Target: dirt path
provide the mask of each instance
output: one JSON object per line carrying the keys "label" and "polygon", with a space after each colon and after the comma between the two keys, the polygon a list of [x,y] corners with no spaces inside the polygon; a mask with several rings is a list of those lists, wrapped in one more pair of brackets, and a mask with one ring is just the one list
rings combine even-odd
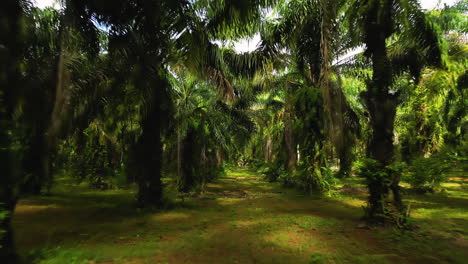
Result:
{"label": "dirt path", "polygon": [[[119,191],[99,192],[59,193],[48,198],[22,200],[15,215],[18,247],[24,251],[36,248],[47,264],[62,263],[430,263],[448,263],[452,261],[416,252],[397,246],[400,241],[390,231],[381,229],[369,229],[360,222],[362,201],[358,199],[315,199],[264,181],[258,174],[245,170],[237,170],[213,183],[208,184],[203,194],[185,197],[174,208],[154,213],[135,210],[129,202],[133,193]],[[416,244],[418,240],[407,240]]]}

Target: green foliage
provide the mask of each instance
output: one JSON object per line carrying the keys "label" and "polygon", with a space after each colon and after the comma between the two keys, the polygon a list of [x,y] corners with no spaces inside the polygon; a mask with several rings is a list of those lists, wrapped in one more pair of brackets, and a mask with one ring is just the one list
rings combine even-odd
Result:
{"label": "green foliage", "polygon": [[[0,205],[0,222],[2,222],[7,218],[11,216],[11,212],[4,210],[3,209],[1,202]],[[7,230],[0,229],[0,240],[2,239],[6,231]],[[1,245],[0,243],[0,250],[3,246],[2,243]]]}
{"label": "green foliage", "polygon": [[336,184],[337,181],[332,172],[329,168],[325,167],[321,167],[311,166],[307,167],[299,166],[295,173],[287,182],[291,184],[300,190],[306,193],[313,194],[323,194],[331,196],[333,188]]}
{"label": "green foliage", "polygon": [[308,264],[325,264],[329,258],[328,256],[320,253],[316,253],[312,255]]}
{"label": "green foliage", "polygon": [[[94,188],[103,190],[115,187],[113,183],[114,178],[123,176],[123,171],[120,167],[118,159],[104,133],[98,129],[97,131],[95,126],[91,126],[85,130],[81,136],[85,142],[79,140],[75,142],[71,140],[63,143],[60,150],[60,155],[65,156],[64,165],[68,172],[79,181],[86,181]],[[117,180],[122,183],[121,179]]]}
{"label": "green foliage", "polygon": [[368,202],[367,206],[363,207],[366,219],[371,223],[376,224],[383,224],[390,223],[400,228],[408,228],[407,214],[401,200],[400,188],[398,185],[403,171],[407,164],[403,162],[395,162],[388,165],[384,165],[380,162],[373,159],[365,158],[358,162],[356,166],[357,176],[365,178],[369,193]]}
{"label": "green foliage", "polygon": [[267,181],[272,182],[279,182],[286,187],[294,188],[308,194],[325,194],[331,196],[333,188],[336,184],[336,180],[331,170],[325,167],[318,169],[314,167],[310,167],[306,168],[299,165],[296,171],[292,173],[287,170],[283,165],[276,163],[264,163],[257,171],[262,174]]}
{"label": "green foliage", "polygon": [[381,179],[386,185],[390,185],[394,177],[399,177],[408,165],[404,162],[394,162],[388,165],[383,167],[379,161],[372,159],[367,158],[363,158],[355,162],[354,166],[356,171],[357,176],[372,181]]}
{"label": "green foliage", "polygon": [[432,68],[423,69],[419,82],[406,82],[398,81],[402,86],[402,103],[398,110],[395,125],[395,129],[398,135],[401,158],[408,162],[412,159],[433,154],[447,146],[455,147],[463,144],[463,137],[467,121],[466,112],[468,108],[466,76],[466,69],[468,65],[468,55],[466,41],[463,41],[464,35],[463,30],[454,25],[447,25],[454,22],[450,19],[462,18],[467,22],[466,13],[454,7],[447,6],[442,9],[429,12],[429,19],[446,31],[450,30],[450,34],[444,34],[442,37],[446,43],[446,54],[445,67],[440,69]]}
{"label": "green foliage", "polygon": [[452,165],[446,153],[439,153],[428,157],[422,157],[414,159],[411,163],[408,169],[404,174],[403,180],[409,183],[412,189],[420,193],[426,193],[428,192],[433,193],[441,190],[441,184],[447,180],[447,171]]}
{"label": "green foliage", "polygon": [[261,173],[268,182],[278,182],[276,181],[282,182],[286,185],[290,185],[286,182],[288,182],[288,172],[286,168],[282,165],[277,163],[263,163],[257,170],[257,172]]}
{"label": "green foliage", "polygon": [[[100,190],[126,186],[130,181],[138,184],[138,198],[142,206],[172,206],[181,192],[204,192],[209,183],[225,175],[227,164],[254,165],[269,183],[277,182],[309,194],[332,194],[336,181],[330,168],[340,160],[340,175],[346,176],[354,157],[367,152],[374,158],[357,161],[357,175],[366,179],[370,195],[369,202],[383,208],[390,189],[396,193],[401,175],[417,192],[434,192],[442,188],[450,164],[467,164],[468,59],[466,1],[425,13],[415,0],[358,0],[348,1],[316,0],[220,0],[212,1],[130,0],[101,5],[94,0],[66,0],[61,10],[32,8],[29,0],[12,0],[0,12],[0,58],[0,102],[0,204],[6,201],[13,208],[20,192],[40,194],[43,184],[52,182],[52,173],[62,169],[76,179]],[[262,40],[256,51],[239,54],[225,45],[260,32]],[[57,249],[56,254],[57,263],[77,263],[96,260],[86,254]],[[394,135],[403,160],[411,165],[392,163]],[[351,50],[364,44],[365,52],[333,64]],[[318,254],[311,257],[311,263],[326,262],[325,256]],[[0,221],[9,220],[11,214],[1,211]],[[269,8],[273,9],[275,18],[266,18]],[[378,216],[390,212],[382,209]],[[236,229],[239,223],[228,223]],[[446,146],[450,151],[441,153]]]}
{"label": "green foliage", "polygon": [[47,261],[47,260],[39,262],[39,264],[55,264],[64,263],[64,261],[71,264],[83,264],[88,263],[93,259],[89,257],[93,255],[88,252],[83,252],[74,250],[66,251],[62,251],[59,251],[57,255],[53,255],[54,259],[51,261]]}

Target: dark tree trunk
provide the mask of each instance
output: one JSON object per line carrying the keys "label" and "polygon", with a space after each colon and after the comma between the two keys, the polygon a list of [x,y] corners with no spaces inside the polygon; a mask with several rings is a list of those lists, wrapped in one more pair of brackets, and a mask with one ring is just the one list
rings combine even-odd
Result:
{"label": "dark tree trunk", "polygon": [[179,190],[181,190],[181,185],[180,185],[184,178],[183,163],[183,156],[184,148],[183,143],[184,145],[184,140],[181,135],[181,133],[182,132],[178,131],[177,138],[177,175],[179,183]]}
{"label": "dark tree trunk", "polygon": [[29,148],[25,154],[23,165],[26,173],[27,173],[25,181],[21,186],[21,193],[39,195],[41,191],[42,187],[43,177],[42,155],[44,146],[43,135],[40,133],[35,133],[35,135],[30,139],[31,141]]}
{"label": "dark tree trunk", "polygon": [[14,243],[13,230],[11,224],[11,220],[14,209],[16,204],[16,200],[11,192],[8,194],[4,187],[2,187],[2,197],[0,197],[0,202],[2,203],[0,206],[0,213],[4,213],[7,212],[7,214],[0,217],[0,254],[0,258],[2,261],[2,263],[6,263],[13,264],[18,262],[18,257],[16,253],[16,249]]}
{"label": "dark tree trunk", "polygon": [[137,180],[139,188],[137,197],[139,206],[143,207],[152,206],[160,207],[162,204],[162,186],[161,177],[162,155],[162,147],[160,133],[159,111],[157,111],[158,106],[155,106],[142,123],[142,128],[143,132],[137,143],[137,161],[139,168],[139,174]]}
{"label": "dark tree trunk", "polygon": [[[21,178],[20,161],[18,153],[12,149],[13,141],[11,136],[4,132],[13,126],[0,126],[1,131],[0,132],[0,168],[0,260],[4,263],[17,263],[17,257],[13,237],[13,231],[11,225],[11,220],[18,197],[18,192],[17,188]],[[2,123],[13,124],[12,120],[8,120],[0,111],[0,116]]]}
{"label": "dark tree trunk", "polygon": [[[351,169],[352,162],[352,158],[351,143],[348,142],[352,140],[348,136],[348,141],[345,141],[344,144],[339,150],[338,156],[339,160],[339,169],[338,176],[341,178],[345,178],[349,176]],[[348,132],[343,132],[346,133]]]}
{"label": "dark tree trunk", "polygon": [[367,150],[368,157],[379,162],[378,168],[374,168],[381,173],[374,173],[367,178],[367,182],[370,195],[368,200],[369,206],[367,214],[368,220],[379,222],[385,221],[388,215],[391,210],[386,201],[390,190],[396,199],[393,202],[397,209],[401,211],[401,198],[398,185],[400,179],[385,167],[393,162],[394,154],[393,135],[396,110],[398,103],[398,95],[391,93],[389,89],[392,84],[392,69],[387,54],[385,39],[382,33],[373,44],[372,62],[373,66],[373,79],[368,84],[368,90],[364,95],[367,108],[370,115],[370,125],[372,129],[372,135],[368,143]]}
{"label": "dark tree trunk", "polygon": [[285,140],[287,155],[287,163],[288,171],[292,173],[296,171],[297,156],[296,147],[294,139],[293,129],[292,126],[290,118],[289,120],[285,120]]}
{"label": "dark tree trunk", "polygon": [[292,124],[293,116],[293,107],[290,96],[290,88],[288,88],[286,98],[286,104],[284,118],[284,132],[285,142],[287,154],[287,168],[290,173],[294,173],[296,169],[297,159],[297,155],[296,146],[294,138],[293,123]]}
{"label": "dark tree trunk", "polygon": [[11,221],[18,197],[18,187],[21,180],[21,161],[20,156],[17,150],[14,150],[15,140],[9,132],[15,133],[15,122],[11,119],[11,115],[6,111],[2,111],[0,107],[0,260],[4,263],[17,263],[18,259],[16,253],[13,237],[13,231],[11,225]]}
{"label": "dark tree trunk", "polygon": [[195,179],[194,175],[193,168],[196,162],[201,162],[193,158],[197,155],[195,153],[196,151],[194,147],[195,136],[194,133],[190,128],[186,136],[182,141],[183,148],[181,153],[182,157],[181,164],[182,162],[181,171],[179,189],[182,192],[189,192],[191,188],[195,186]]}
{"label": "dark tree trunk", "polygon": [[162,153],[163,153],[161,137],[162,124],[161,93],[164,88],[158,79],[154,86],[156,90],[153,95],[152,102],[150,103],[150,107],[141,123],[142,133],[137,142],[135,157],[136,159],[137,181],[139,189],[137,196],[138,205],[141,207],[159,207],[163,206],[162,195],[163,188],[161,179],[162,165]]}
{"label": "dark tree trunk", "polygon": [[54,151],[48,148],[47,137],[44,135],[45,131],[40,129],[39,132],[34,135],[31,140],[28,151],[25,155],[23,162],[25,171],[27,174],[24,183],[20,186],[21,193],[37,195],[41,194],[43,187],[47,187],[49,189],[52,181],[51,170],[50,158],[50,154]]}
{"label": "dark tree trunk", "polygon": [[13,232],[11,226],[11,219],[18,197],[17,187],[21,181],[21,169],[20,158],[17,146],[18,138],[14,138],[18,135],[18,127],[22,127],[13,119],[13,115],[19,102],[22,91],[21,74],[19,68],[19,63],[23,56],[24,36],[21,32],[25,32],[21,18],[23,15],[23,11],[18,0],[13,0],[9,1],[3,1],[0,10],[1,21],[0,26],[2,49],[1,53],[2,61],[0,64],[0,181],[0,263],[16,264],[18,261],[13,239]]}

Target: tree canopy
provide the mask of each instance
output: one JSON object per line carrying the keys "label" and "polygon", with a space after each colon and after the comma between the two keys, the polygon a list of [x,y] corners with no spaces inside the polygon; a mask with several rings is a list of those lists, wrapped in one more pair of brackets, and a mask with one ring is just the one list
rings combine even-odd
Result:
{"label": "tree canopy", "polygon": [[[50,192],[58,176],[65,175],[98,189],[131,188],[136,190],[135,207],[154,209],[168,208],[171,202],[167,194],[174,190],[182,198],[192,193],[203,193],[207,184],[216,180],[233,167],[247,167],[257,170],[270,182],[277,182],[311,195],[329,196],[336,192],[340,181],[356,178],[364,178],[368,196],[364,216],[368,223],[395,225],[403,229],[410,226],[408,205],[403,200],[403,188],[423,192],[437,192],[446,179],[441,175],[451,166],[460,166],[467,161],[468,97],[467,1],[458,1],[453,5],[427,11],[421,9],[417,0],[358,0],[348,1],[316,0],[265,1],[255,0],[62,0],[60,9],[39,9],[27,0],[6,0],[0,10],[0,192],[0,257],[10,263],[18,263],[10,222],[18,200],[29,195],[44,195]],[[254,51],[237,53],[230,44],[260,34],[261,40]],[[402,188],[401,180],[410,185]]]}

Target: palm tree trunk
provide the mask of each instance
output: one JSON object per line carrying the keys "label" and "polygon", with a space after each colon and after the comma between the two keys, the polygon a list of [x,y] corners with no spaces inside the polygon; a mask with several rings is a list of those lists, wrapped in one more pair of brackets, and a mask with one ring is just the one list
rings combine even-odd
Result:
{"label": "palm tree trunk", "polygon": [[162,162],[163,152],[161,134],[162,136],[162,126],[163,116],[162,101],[164,100],[165,84],[157,73],[147,70],[151,67],[146,67],[142,75],[147,80],[140,89],[151,93],[149,107],[141,123],[142,134],[139,138],[136,144],[136,151],[135,155],[138,189],[137,199],[139,207],[160,207],[163,205],[162,196],[163,188],[161,179],[162,171]]}
{"label": "palm tree trunk", "polygon": [[180,183],[184,177],[183,174],[182,162],[183,162],[182,158],[183,148],[183,138],[182,138],[180,130],[178,128],[177,135],[177,174],[178,182]]}
{"label": "palm tree trunk", "polygon": [[57,75],[55,95],[55,99],[48,126],[49,126],[45,132],[42,139],[40,139],[43,143],[40,153],[41,167],[41,189],[42,187],[42,183],[46,182],[48,191],[49,191],[52,183],[52,179],[50,158],[50,154],[56,152],[57,141],[63,121],[63,115],[67,110],[67,103],[69,96],[69,91],[66,89],[70,81],[70,73],[67,67],[67,59],[65,41],[66,23],[68,23],[64,20],[60,28],[59,36],[60,42],[59,55],[57,63],[57,70],[56,75]]}
{"label": "palm tree trunk", "polygon": [[264,151],[264,158],[267,163],[271,162],[272,146],[272,140],[270,135],[268,134],[267,134],[265,146]]}
{"label": "palm tree trunk", "polygon": [[331,66],[331,41],[332,33],[333,21],[336,15],[334,11],[335,9],[334,4],[329,0],[320,0],[321,10],[321,33],[320,46],[321,64],[320,69],[319,84],[321,89],[322,95],[323,105],[325,116],[325,124],[329,132],[328,136],[333,142],[334,136],[334,124],[332,116],[332,95],[330,82]]}
{"label": "palm tree trunk", "polygon": [[136,159],[139,172],[137,176],[138,188],[139,186],[137,197],[138,203],[140,207],[144,207],[153,206],[158,207],[162,206],[162,183],[161,178],[162,156],[162,144],[161,139],[160,114],[159,105],[154,105],[141,124],[143,130],[142,134],[138,140],[136,148]]}
{"label": "palm tree trunk", "polygon": [[[353,144],[349,142],[353,140],[353,139],[348,136],[347,139],[342,146],[338,149],[339,167],[338,177],[343,178],[348,177],[351,170],[352,160],[351,158],[352,156],[351,146],[349,145]],[[343,132],[346,133],[348,132]]]}
{"label": "palm tree trunk", "polygon": [[39,195],[42,187],[43,172],[44,172],[42,165],[42,156],[44,145],[44,132],[35,130],[30,140],[31,143],[24,156],[23,161],[23,165],[24,169],[27,174],[23,183],[20,188],[22,193],[27,194]]}
{"label": "palm tree trunk", "polygon": [[[367,155],[372,159],[376,160],[380,163],[378,170],[390,173],[385,167],[393,162],[394,154],[393,136],[394,126],[394,122],[398,100],[398,96],[389,92],[389,89],[392,83],[392,71],[386,49],[385,36],[380,36],[374,45],[372,57],[373,71],[373,80],[369,82],[368,89],[364,96],[367,108],[370,115],[370,125],[372,129],[372,135],[367,147]],[[400,179],[394,175],[376,176],[376,174],[367,178],[367,183],[370,195],[368,200],[369,204],[368,216],[371,221],[384,221],[388,211],[387,205],[385,201],[391,189],[396,199],[394,202],[398,209],[401,210],[401,199],[398,184]]]}
{"label": "palm tree trunk", "polygon": [[[0,169],[1,173],[0,180],[0,259],[6,263],[16,263],[17,259],[13,238],[13,231],[11,225],[11,220],[18,197],[17,187],[20,177],[20,160],[17,153],[15,153],[12,149],[13,142],[8,134],[3,132],[9,131],[7,127],[1,126],[2,131],[0,131]],[[3,117],[1,121],[5,121]]]}
{"label": "palm tree trunk", "polygon": [[5,263],[9,263],[13,264],[18,261],[18,257],[16,253],[16,249],[14,243],[13,234],[13,230],[11,224],[12,212],[13,214],[16,203],[16,199],[10,199],[10,201],[5,202],[4,197],[0,197],[3,204],[0,208],[0,213],[4,213],[7,212],[7,215],[0,216],[0,231],[2,232],[0,236],[0,259]]}
{"label": "palm tree trunk", "polygon": [[216,153],[216,168],[220,168],[223,164],[223,150],[221,148],[217,148]]}
{"label": "palm tree trunk", "polygon": [[21,32],[25,32],[21,17],[24,15],[19,0],[10,1],[2,2],[2,8],[0,8],[0,16],[2,21],[0,24],[0,31],[2,35],[2,62],[0,65],[0,178],[0,262],[5,263],[14,264],[18,262],[16,251],[13,238],[13,231],[11,225],[11,218],[15,208],[18,197],[18,186],[21,181],[21,161],[18,152],[18,138],[15,138],[18,133],[18,128],[24,127],[13,119],[13,114],[20,100],[22,85],[19,64],[23,57],[24,47],[24,36]]}
{"label": "palm tree trunk", "polygon": [[197,133],[191,129],[189,129],[185,138],[183,139],[182,162],[181,166],[182,170],[182,178],[180,179],[179,190],[183,192],[189,192],[191,188],[195,185],[195,177],[194,173],[193,168],[199,165],[194,163],[200,163],[200,160],[193,158],[198,156],[194,147],[195,137],[194,133]]}
{"label": "palm tree trunk", "polygon": [[293,106],[291,102],[290,96],[288,90],[286,97],[286,107],[284,117],[284,132],[285,142],[287,154],[287,167],[290,173],[294,173],[296,169],[297,157],[296,145],[295,142],[294,137],[292,119],[293,121]]}
{"label": "palm tree trunk", "polygon": [[21,179],[21,161],[17,151],[13,150],[14,141],[8,133],[15,126],[10,114],[0,111],[0,140],[0,194],[0,259],[5,263],[17,263],[18,259],[17,258],[13,237],[13,230],[11,226],[11,220],[18,198],[18,186]]}

